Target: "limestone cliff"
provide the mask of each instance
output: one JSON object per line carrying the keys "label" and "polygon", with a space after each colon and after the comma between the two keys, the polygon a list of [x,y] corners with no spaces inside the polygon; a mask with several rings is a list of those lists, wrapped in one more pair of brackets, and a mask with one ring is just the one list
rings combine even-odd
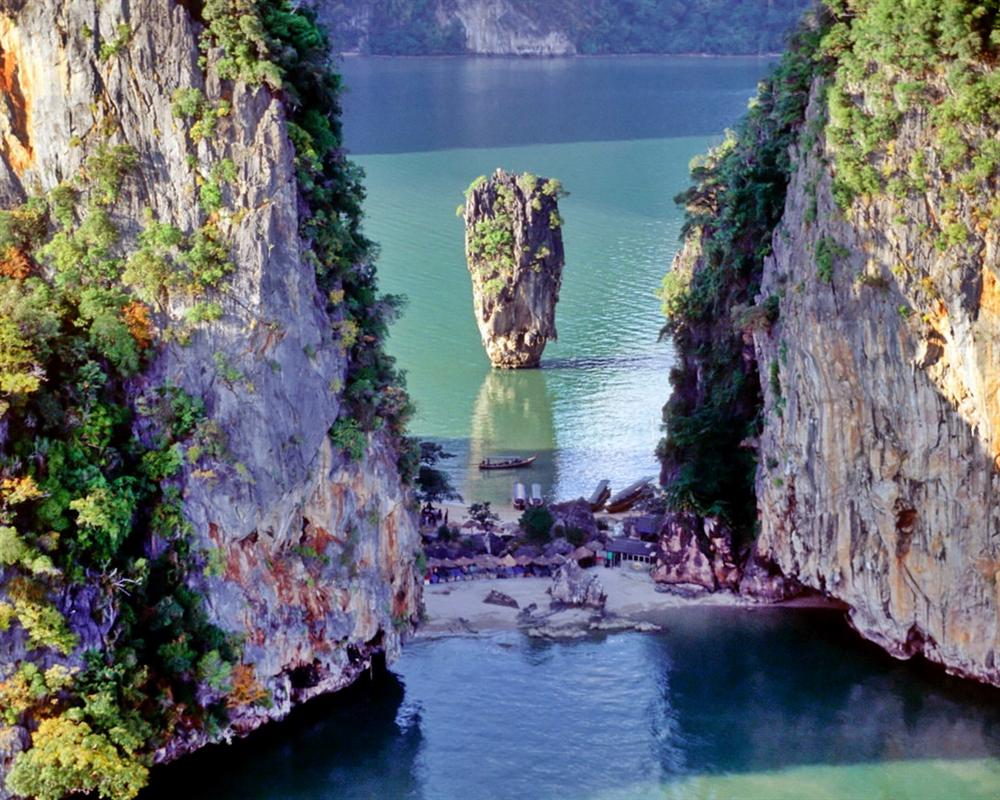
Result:
{"label": "limestone cliff", "polygon": [[[454,16],[459,22],[465,33],[465,45],[468,52],[486,55],[571,55],[577,52],[576,47],[565,30],[552,29],[548,27],[544,16],[533,18],[509,0],[454,0]],[[437,13],[442,16],[443,9]]]}
{"label": "limestone cliff", "polygon": [[[1000,272],[998,226],[978,224],[978,201],[961,202],[952,217],[969,231],[963,243],[939,248],[933,233],[933,214],[946,205],[947,180],[935,158],[927,165],[926,190],[903,198],[873,197],[857,202],[845,216],[833,202],[830,146],[825,139],[808,151],[796,151],[798,167],[790,187],[783,221],[773,240],[774,255],[765,261],[761,296],[781,295],[779,322],[769,331],[755,334],[758,362],[777,377],[764,383],[766,419],[759,445],[763,460],[757,483],[762,525],[759,546],[799,580],[849,602],[855,628],[903,658],[920,653],[958,673],[1000,684],[1000,510],[997,506],[1000,405],[1000,307],[996,280]],[[893,158],[909,160],[914,153],[934,151],[928,122],[915,112],[902,124]],[[816,101],[810,108],[810,119],[822,113]]]}
{"label": "limestone cliff", "polygon": [[465,246],[468,265],[472,280],[475,315],[484,346],[493,366],[504,368],[537,367],[547,341],[556,338],[555,311],[561,285],[564,256],[558,200],[562,193],[560,182],[527,174],[516,176],[499,169],[488,179],[481,177],[469,187],[463,212],[466,227]]}
{"label": "limestone cliff", "polygon": [[[998,325],[998,139],[995,11],[956,16],[932,2],[902,9],[883,2],[835,4],[819,29],[824,38],[812,73],[808,106],[777,140],[787,147],[789,180],[779,221],[743,244],[753,250],[742,295],[726,277],[723,312],[744,339],[752,336],[762,396],[760,417],[739,445],[757,449],[756,498],[760,525],[754,552],[805,585],[845,601],[857,631],[901,658],[921,654],[956,673],[1000,685],[1000,515],[997,510]],[[725,226],[716,206],[692,232],[685,290],[672,294],[677,326],[704,324],[687,316],[690,287],[700,287],[714,268],[701,254],[712,250]],[[722,206],[754,215],[748,195],[733,194],[732,173],[713,168],[710,192]],[[755,140],[744,137],[733,147],[758,152],[773,134]],[[931,42],[918,57],[916,41]]]}
{"label": "limestone cliff", "polygon": [[[323,230],[352,231],[358,217],[348,178],[327,205],[307,176],[350,174],[340,151],[313,138],[315,129],[338,135],[335,102],[308,121],[295,116],[308,86],[282,80],[282,65],[267,60],[282,35],[230,3],[186,3],[175,0],[36,0],[0,3],[0,197],[8,209],[4,231],[41,208],[31,242],[12,238],[1,268],[4,331],[25,338],[22,381],[0,385],[0,473],[7,549],[0,560],[0,692],[11,692],[28,664],[66,664],[78,682],[41,685],[47,712],[29,703],[6,715],[0,742],[0,774],[16,752],[30,746],[39,720],[68,709],[48,734],[105,733],[85,698],[94,685],[113,686],[118,710],[148,741],[108,738],[100,743],[127,777],[115,796],[130,797],[147,766],[285,715],[298,702],[348,684],[382,651],[392,658],[418,614],[420,594],[412,562],[419,542],[398,465],[401,446],[390,415],[366,398],[399,394],[393,387],[372,386],[380,356],[372,272],[362,238],[334,270]],[[69,354],[53,362],[25,311],[11,301],[59,291],[89,337],[73,347],[91,348],[76,372]],[[95,468],[55,490],[57,464],[44,444],[26,461],[24,443],[37,442],[55,430]],[[87,429],[95,401],[74,399],[86,384],[112,416],[99,452]],[[66,618],[46,617],[60,636],[44,638],[23,610],[53,608]],[[121,665],[98,680],[83,652],[92,649]],[[115,536],[95,559],[95,537],[110,530],[108,497],[117,500]],[[289,3],[268,2],[272,19],[301,23]],[[180,631],[145,660],[143,649],[159,630]],[[283,59],[304,58],[311,42],[285,41]],[[110,785],[81,773],[77,787],[104,790]],[[67,391],[50,385],[66,369]],[[59,531],[45,538],[39,519]],[[18,785],[32,786],[27,768]]]}

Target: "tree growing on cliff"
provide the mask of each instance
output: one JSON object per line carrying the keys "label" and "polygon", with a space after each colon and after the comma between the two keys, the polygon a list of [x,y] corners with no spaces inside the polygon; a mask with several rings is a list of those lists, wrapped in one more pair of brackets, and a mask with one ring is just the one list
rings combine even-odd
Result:
{"label": "tree growing on cliff", "polygon": [[462,500],[461,495],[456,491],[447,474],[435,466],[442,460],[453,458],[454,454],[445,451],[441,445],[430,441],[421,441],[420,446],[420,465],[416,480],[416,496],[420,502],[432,505],[451,500]]}

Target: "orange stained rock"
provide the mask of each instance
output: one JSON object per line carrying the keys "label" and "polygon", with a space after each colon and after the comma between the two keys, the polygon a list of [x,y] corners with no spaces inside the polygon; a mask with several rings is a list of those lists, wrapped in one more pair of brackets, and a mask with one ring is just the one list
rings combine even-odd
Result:
{"label": "orange stained rock", "polygon": [[133,301],[123,307],[122,312],[125,323],[135,341],[141,349],[148,349],[153,343],[153,328],[148,307],[139,301]]}
{"label": "orange stained rock", "polygon": [[983,372],[982,377],[984,411],[987,418],[987,434],[991,440],[986,443],[997,467],[1000,468],[1000,368],[995,367],[996,357],[1000,356],[996,342],[997,333],[1000,329],[1000,283],[991,268],[985,266],[982,270],[982,287],[980,295],[979,323],[986,335],[982,338],[982,355],[980,359],[980,368]]}
{"label": "orange stained rock", "polygon": [[1000,286],[998,286],[998,281],[992,270],[985,267],[982,271],[982,286],[979,305],[981,314],[984,313],[994,316],[1000,317]]}
{"label": "orange stained rock", "polygon": [[34,152],[30,136],[31,124],[31,96],[32,88],[29,76],[22,66],[21,51],[17,31],[10,19],[0,18],[0,91],[4,101],[0,106],[0,114],[6,114],[8,118],[2,145],[2,154],[16,174],[21,175],[34,163]]}

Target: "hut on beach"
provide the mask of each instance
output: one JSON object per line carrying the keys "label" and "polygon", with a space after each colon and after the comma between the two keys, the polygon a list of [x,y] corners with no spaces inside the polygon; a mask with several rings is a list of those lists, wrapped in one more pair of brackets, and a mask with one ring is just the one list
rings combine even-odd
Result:
{"label": "hut on beach", "polygon": [[642,541],[634,539],[612,539],[605,546],[605,567],[620,565],[624,561],[629,561],[652,565],[656,561],[657,549],[656,543]]}

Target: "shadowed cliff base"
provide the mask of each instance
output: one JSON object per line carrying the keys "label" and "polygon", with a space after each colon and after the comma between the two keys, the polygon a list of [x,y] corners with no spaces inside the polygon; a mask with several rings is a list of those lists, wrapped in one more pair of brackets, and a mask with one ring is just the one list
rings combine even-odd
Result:
{"label": "shadowed cliff base", "polygon": [[[387,779],[402,798],[419,794],[420,785],[414,765],[422,740],[419,714],[399,718],[405,690],[400,678],[387,670],[383,658],[367,674],[336,695],[319,697],[297,708],[285,719],[231,745],[221,744],[211,746],[179,763],[153,769],[150,786],[139,795],[139,800],[173,800],[181,796],[188,798],[217,798],[223,796],[286,798],[294,786],[296,794],[309,787],[337,781],[338,764],[345,768],[360,760],[376,759],[390,766],[392,777]],[[354,797],[348,789],[344,797]]]}

